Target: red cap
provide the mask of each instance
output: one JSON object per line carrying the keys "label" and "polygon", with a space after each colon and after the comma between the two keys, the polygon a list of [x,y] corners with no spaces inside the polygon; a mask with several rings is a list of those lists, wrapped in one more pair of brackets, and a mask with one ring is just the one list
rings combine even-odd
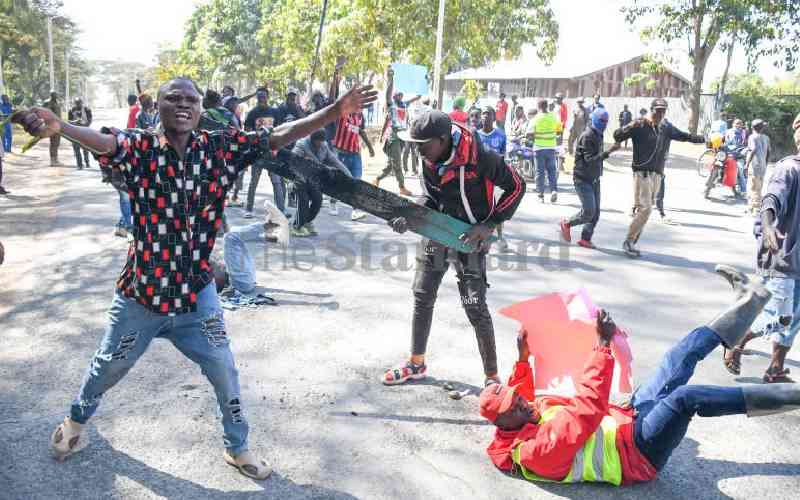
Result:
{"label": "red cap", "polygon": [[508,386],[500,384],[492,384],[485,388],[482,392],[479,399],[480,414],[490,422],[494,422],[499,414],[506,412],[512,405],[516,391],[518,386]]}

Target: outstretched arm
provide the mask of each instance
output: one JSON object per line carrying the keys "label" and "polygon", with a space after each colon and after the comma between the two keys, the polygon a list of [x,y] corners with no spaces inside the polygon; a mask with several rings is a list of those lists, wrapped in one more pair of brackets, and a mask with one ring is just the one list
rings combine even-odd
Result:
{"label": "outstretched arm", "polygon": [[386,101],[386,106],[388,110],[392,102],[392,98],[394,87],[393,76],[394,78],[394,71],[390,66],[387,71],[387,82],[386,97],[385,95]]}
{"label": "outstretched arm", "polygon": [[338,99],[332,104],[303,118],[279,126],[272,130],[269,140],[271,149],[276,150],[281,148],[306,136],[343,116],[359,111],[377,98],[377,92],[372,90],[372,85],[360,87],[355,87]]}
{"label": "outstretched arm", "polygon": [[78,143],[94,153],[111,156],[117,151],[117,141],[113,135],[103,134],[88,127],[78,126],[65,122],[50,110],[46,108],[36,107],[27,110],[15,112],[11,121],[22,126],[26,132],[33,136],[43,138],[61,135],[68,139]]}

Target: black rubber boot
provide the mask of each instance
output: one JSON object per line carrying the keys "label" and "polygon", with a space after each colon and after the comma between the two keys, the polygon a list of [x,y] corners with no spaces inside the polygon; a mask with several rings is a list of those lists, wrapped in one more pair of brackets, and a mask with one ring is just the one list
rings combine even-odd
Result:
{"label": "black rubber boot", "polygon": [[748,417],[756,417],[769,415],[791,411],[800,409],[800,385],[796,384],[771,384],[769,385],[747,385],[742,387],[744,395]]}
{"label": "black rubber boot", "polygon": [[741,286],[741,291],[735,303],[711,322],[707,326],[717,334],[726,348],[730,349],[739,344],[749,330],[751,325],[771,297],[771,293],[761,284],[749,282]]}

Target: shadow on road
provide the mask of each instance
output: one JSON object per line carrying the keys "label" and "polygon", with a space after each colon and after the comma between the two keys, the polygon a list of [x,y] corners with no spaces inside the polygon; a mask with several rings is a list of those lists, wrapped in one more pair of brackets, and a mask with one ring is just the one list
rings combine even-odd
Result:
{"label": "shadow on road", "polygon": [[427,416],[405,415],[400,415],[381,413],[367,413],[350,411],[352,412],[332,412],[328,415],[335,417],[364,418],[390,420],[417,423],[439,423],[457,425],[465,425],[488,426],[492,424],[485,420],[469,419],[461,419],[434,417]]}
{"label": "shadow on road", "polygon": [[[83,480],[92,480],[93,491],[104,492],[110,495],[117,490],[118,481],[121,476],[141,485],[159,497],[170,499],[215,499],[240,500],[256,498],[297,499],[324,499],[351,500],[357,497],[340,491],[308,484],[298,484],[273,471],[272,475],[265,481],[256,482],[260,489],[256,491],[225,491],[207,487],[156,469],[125,453],[116,449],[102,436],[92,430],[90,445],[92,457],[90,461],[82,460],[76,455],[62,464],[58,464],[54,461],[41,472],[45,475],[55,475],[65,478],[71,477],[82,478],[82,481],[58,481],[61,487],[53,498],[82,498],[86,492]],[[237,474],[232,468],[226,466],[224,473]]]}
{"label": "shadow on road", "polygon": [[740,463],[701,457],[699,451],[700,443],[690,438],[685,438],[665,468],[654,481],[627,486],[622,491],[609,484],[599,483],[583,483],[576,485],[536,482],[536,486],[550,493],[572,499],[595,499],[609,497],[618,497],[625,492],[634,498],[679,498],[734,499],[719,489],[719,482],[723,480],[751,476],[797,476],[800,472],[800,464],[768,463]]}

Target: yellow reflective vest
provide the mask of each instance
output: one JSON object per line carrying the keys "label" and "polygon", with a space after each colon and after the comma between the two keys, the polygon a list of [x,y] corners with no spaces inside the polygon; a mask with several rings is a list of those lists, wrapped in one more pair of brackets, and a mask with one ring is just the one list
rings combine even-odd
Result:
{"label": "yellow reflective vest", "polygon": [[[556,481],[538,476],[520,463],[521,448],[525,443],[521,443],[513,450],[512,458],[524,478],[533,481],[571,483],[584,481],[591,482],[606,482],[619,486],[622,481],[622,468],[619,453],[616,447],[617,423],[611,416],[605,416],[599,427],[576,453],[569,472],[563,480]],[[564,407],[561,406],[552,406],[543,413],[538,423],[541,424],[550,420]]]}

